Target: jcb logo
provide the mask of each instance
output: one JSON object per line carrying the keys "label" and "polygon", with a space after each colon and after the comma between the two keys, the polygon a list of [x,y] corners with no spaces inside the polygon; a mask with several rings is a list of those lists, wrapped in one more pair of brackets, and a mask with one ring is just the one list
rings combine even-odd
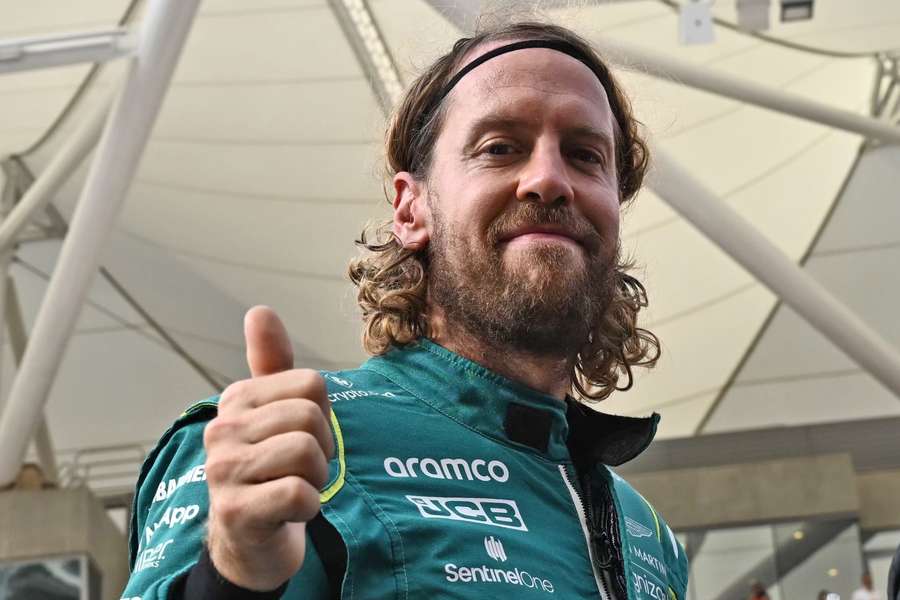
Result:
{"label": "jcb logo", "polygon": [[406,496],[406,498],[416,506],[423,517],[471,522],[524,531],[528,530],[515,501],[505,499],[483,498],[454,498],[440,497]]}

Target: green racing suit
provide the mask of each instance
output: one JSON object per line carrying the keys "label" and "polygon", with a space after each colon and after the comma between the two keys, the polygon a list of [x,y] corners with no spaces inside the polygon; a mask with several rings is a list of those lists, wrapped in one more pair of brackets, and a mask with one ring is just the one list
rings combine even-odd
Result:
{"label": "green racing suit", "polygon": [[[326,598],[602,598],[606,600],[684,600],[688,570],[686,554],[667,524],[646,500],[610,468],[631,459],[651,443],[659,417],[633,418],[602,414],[569,400],[566,404],[492,372],[425,339],[368,360],[359,369],[324,373],[331,405],[336,452],[330,464],[330,480],[321,491],[322,512],[307,526],[308,550],[304,565],[278,594],[287,599]],[[147,600],[187,598],[185,582],[202,554],[208,505],[202,428],[216,413],[216,397],[191,406],[168,430],[146,460],[139,476],[130,531],[130,579],[122,598]]]}

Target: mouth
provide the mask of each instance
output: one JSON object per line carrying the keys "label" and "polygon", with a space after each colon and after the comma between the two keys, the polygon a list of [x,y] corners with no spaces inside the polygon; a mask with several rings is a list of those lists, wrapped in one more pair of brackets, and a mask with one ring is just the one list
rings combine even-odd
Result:
{"label": "mouth", "polygon": [[583,246],[583,242],[573,233],[563,228],[554,226],[529,226],[516,229],[503,236],[500,241],[503,243],[522,243],[539,242],[562,243],[573,244],[579,246]]}

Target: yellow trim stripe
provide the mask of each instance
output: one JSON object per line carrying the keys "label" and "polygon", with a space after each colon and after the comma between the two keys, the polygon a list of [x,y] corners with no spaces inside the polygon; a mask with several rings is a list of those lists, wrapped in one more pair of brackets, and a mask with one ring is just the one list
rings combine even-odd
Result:
{"label": "yellow trim stripe", "polygon": [[320,494],[320,502],[324,504],[328,502],[333,496],[337,494],[344,485],[346,464],[345,463],[345,455],[343,437],[339,422],[333,410],[331,412],[331,422],[336,440],[339,465],[339,471],[338,476],[335,481],[323,490]]}
{"label": "yellow trim stripe", "polygon": [[640,496],[645,503],[648,507],[652,514],[655,522],[657,533],[658,541],[662,542],[661,537],[661,530],[659,520],[656,512],[652,505],[642,496]]}
{"label": "yellow trim stripe", "polygon": [[677,594],[675,592],[670,586],[668,589],[668,590],[671,600],[678,600]]}
{"label": "yellow trim stripe", "polygon": [[217,407],[217,403],[208,400],[204,400],[191,405],[178,417],[182,418],[202,408],[207,407]]}

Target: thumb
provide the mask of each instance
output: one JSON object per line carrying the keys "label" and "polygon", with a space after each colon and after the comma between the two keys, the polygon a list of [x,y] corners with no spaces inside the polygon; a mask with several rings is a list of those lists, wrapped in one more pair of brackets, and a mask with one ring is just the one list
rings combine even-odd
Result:
{"label": "thumb", "polygon": [[244,320],[244,330],[247,362],[252,377],[273,374],[293,368],[293,350],[288,334],[282,322],[275,312],[269,307],[260,305],[252,308],[246,313]]}

